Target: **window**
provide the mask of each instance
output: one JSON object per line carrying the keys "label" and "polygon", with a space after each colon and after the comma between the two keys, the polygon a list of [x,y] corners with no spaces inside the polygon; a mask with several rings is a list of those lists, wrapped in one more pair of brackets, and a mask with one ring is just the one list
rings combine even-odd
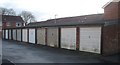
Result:
{"label": "window", "polygon": [[16,25],[16,27],[21,27],[22,25],[22,23],[17,22]]}

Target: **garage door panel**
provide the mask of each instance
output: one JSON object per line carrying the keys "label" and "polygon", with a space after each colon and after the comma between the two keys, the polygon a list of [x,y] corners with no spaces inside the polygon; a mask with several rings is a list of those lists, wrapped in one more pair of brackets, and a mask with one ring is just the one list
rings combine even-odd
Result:
{"label": "garage door panel", "polygon": [[37,28],[37,44],[40,44],[45,45],[45,29],[43,29],[39,28],[38,30]]}
{"label": "garage door panel", "polygon": [[61,48],[63,48],[75,50],[76,48],[76,28],[61,28]]}
{"label": "garage door panel", "polygon": [[8,30],[4,30],[7,32],[5,32],[6,34],[5,36],[7,40],[8,38]]}
{"label": "garage door panel", "polygon": [[2,30],[2,36],[4,39],[4,30]]}
{"label": "garage door panel", "polygon": [[88,28],[80,28],[80,51],[84,51],[96,53],[100,53],[100,48],[101,34],[101,27],[90,27]]}
{"label": "garage door panel", "polygon": [[50,47],[54,47],[57,46],[58,48],[58,28],[48,28],[47,31],[47,45],[52,46]]}
{"label": "garage door panel", "polygon": [[13,38],[13,40],[16,40],[16,29],[13,29],[13,34],[12,32]]}
{"label": "garage door panel", "polygon": [[35,45],[35,29],[29,29],[29,41],[30,43],[34,43]]}
{"label": "garage door panel", "polygon": [[27,42],[28,40],[27,41],[28,37],[27,29],[22,29],[22,40],[23,42]]}
{"label": "garage door panel", "polygon": [[21,29],[17,29],[17,41],[21,41]]}
{"label": "garage door panel", "polygon": [[13,38],[11,36],[11,30],[9,30],[9,39]]}

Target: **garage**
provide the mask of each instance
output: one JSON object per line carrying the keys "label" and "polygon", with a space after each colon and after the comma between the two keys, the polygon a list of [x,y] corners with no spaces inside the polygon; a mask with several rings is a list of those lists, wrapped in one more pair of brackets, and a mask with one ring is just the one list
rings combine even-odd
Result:
{"label": "garage", "polygon": [[34,43],[35,45],[35,29],[29,29],[29,43]]}
{"label": "garage", "polygon": [[2,37],[4,40],[4,30],[2,30]]}
{"label": "garage", "polygon": [[45,45],[45,36],[46,38],[45,32],[45,28],[38,28],[37,31],[37,44],[40,44]]}
{"label": "garage", "polygon": [[21,29],[17,29],[17,41],[21,41]]}
{"label": "garage", "polygon": [[13,40],[16,40],[16,29],[13,29],[12,36],[13,34]]}
{"label": "garage", "polygon": [[8,39],[8,30],[5,30],[5,39]]}
{"label": "garage", "polygon": [[90,52],[95,53],[96,53],[100,54],[101,48],[101,27],[80,27],[80,43],[79,48],[80,46],[79,50],[82,51]]}
{"label": "garage", "polygon": [[58,28],[47,28],[47,45],[53,47],[58,47]]}
{"label": "garage", "polygon": [[69,49],[76,50],[76,28],[61,28],[61,48]]}
{"label": "garage", "polygon": [[24,42],[28,42],[28,33],[27,29],[22,29],[22,41]]}
{"label": "garage", "polygon": [[11,34],[11,28],[9,31],[9,39],[12,39]]}

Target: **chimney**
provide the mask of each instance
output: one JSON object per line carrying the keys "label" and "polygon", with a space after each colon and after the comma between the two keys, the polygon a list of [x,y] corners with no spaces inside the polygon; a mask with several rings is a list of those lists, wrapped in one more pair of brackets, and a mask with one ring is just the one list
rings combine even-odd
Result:
{"label": "chimney", "polygon": [[104,19],[106,20],[119,19],[120,19],[120,0],[113,0],[109,2],[103,6],[104,10]]}

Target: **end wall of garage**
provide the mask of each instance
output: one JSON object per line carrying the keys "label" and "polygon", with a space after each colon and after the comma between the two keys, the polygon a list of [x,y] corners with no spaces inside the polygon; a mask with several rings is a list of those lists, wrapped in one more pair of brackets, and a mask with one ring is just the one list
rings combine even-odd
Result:
{"label": "end wall of garage", "polygon": [[102,50],[102,54],[105,55],[109,55],[113,54],[118,53],[120,49],[119,44],[118,40],[119,42],[118,35],[118,30],[120,27],[120,26],[116,25],[111,25],[103,27],[103,30],[102,41],[103,39],[102,44],[102,48],[103,46]]}

